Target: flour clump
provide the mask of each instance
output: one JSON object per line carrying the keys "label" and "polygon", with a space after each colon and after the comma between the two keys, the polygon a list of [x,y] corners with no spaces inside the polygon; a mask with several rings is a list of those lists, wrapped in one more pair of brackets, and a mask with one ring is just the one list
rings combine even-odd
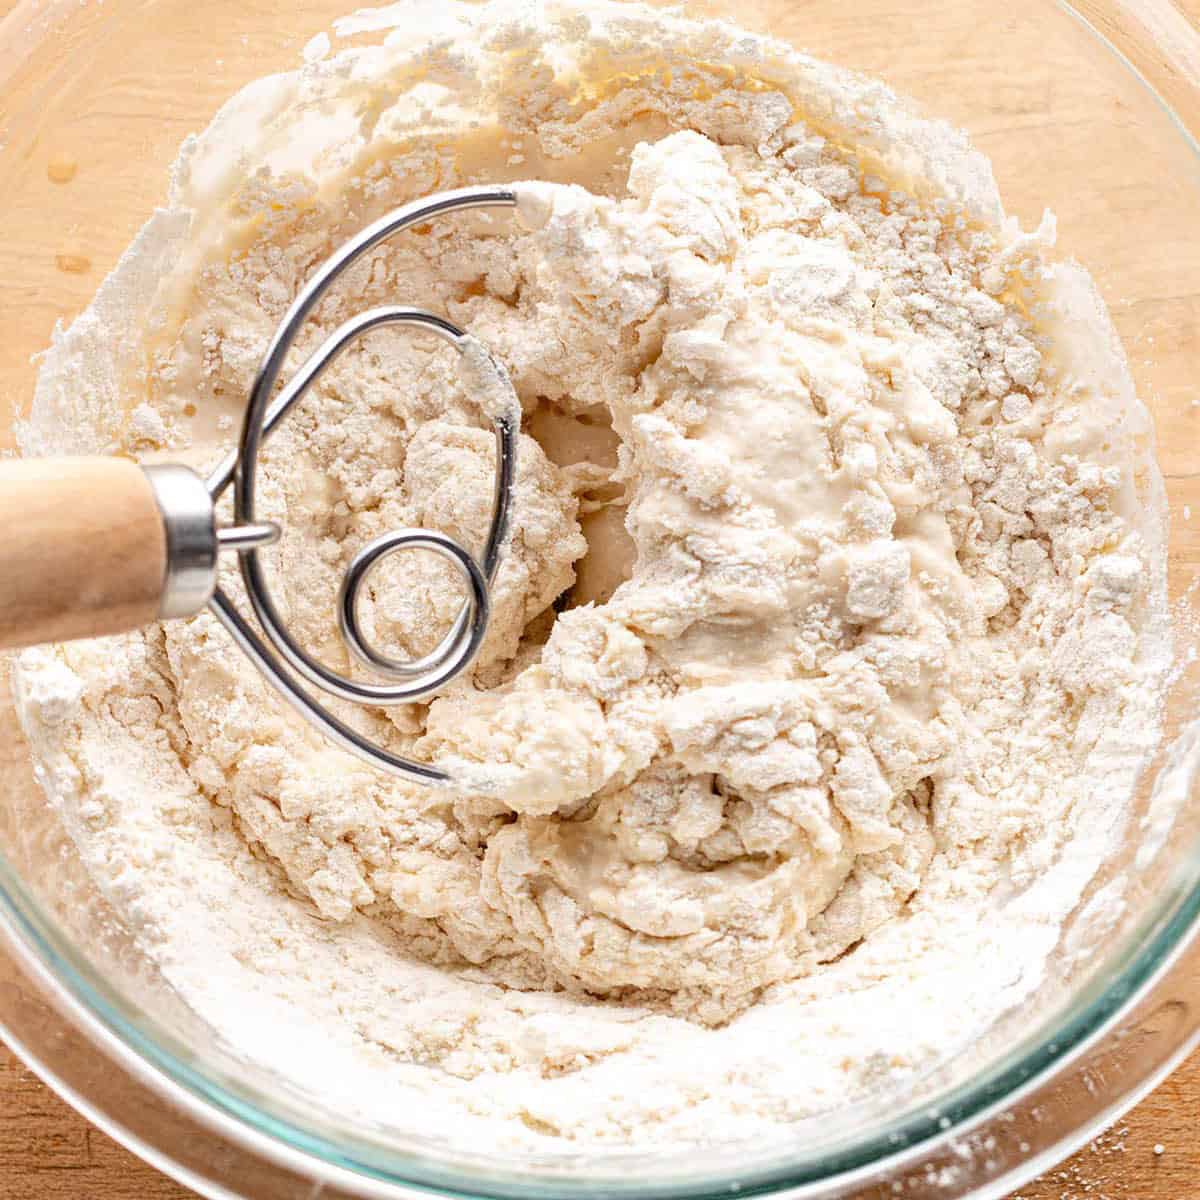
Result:
{"label": "flour clump", "polygon": [[[1006,223],[985,163],[951,130],[917,121],[894,96],[767,40],[640,9],[563,4],[540,16],[496,3],[450,10],[447,36],[310,56],[302,72],[235,99],[179,160],[169,212],[142,236],[160,247],[150,310],[124,309],[140,365],[105,363],[114,387],[96,443],[211,466],[225,448],[270,333],[304,280],[344,238],[388,209],[435,189],[512,179],[520,200],[515,217],[439,221],[371,251],[315,311],[295,361],[356,310],[399,300],[444,311],[504,363],[523,409],[513,524],[485,645],[469,674],[426,703],[338,713],[381,743],[488,786],[426,790],[370,771],[292,720],[207,614],[110,641],[26,653],[17,669],[23,712],[50,795],[98,884],[184,998],[249,1056],[280,1066],[271,1021],[329,1032],[353,1059],[336,1099],[370,1112],[432,1094],[426,1133],[523,1145],[747,1138],[878,1091],[880,1061],[901,1082],[960,1047],[1033,989],[1090,871],[1065,874],[1034,918],[1003,905],[1068,859],[1081,821],[1116,829],[1141,759],[1153,746],[1165,663],[1159,517],[1142,493],[1145,420],[1102,307],[1083,305],[1108,368],[1087,376],[1066,353],[1090,281],[1052,258],[1053,223],[1028,236]],[[272,566],[281,608],[297,638],[339,671],[353,668],[336,634],[333,603],[344,567],[364,542],[401,525],[435,527],[478,549],[490,519],[495,447],[489,399],[445,346],[376,332],[344,353],[264,451],[261,513],[286,531]],[[462,603],[455,574],[438,560],[409,554],[373,574],[360,613],[369,640],[407,658],[434,648]],[[53,397],[120,339],[93,346],[83,332],[51,348],[25,448],[73,446],[88,430],[60,428]],[[330,119],[330,143],[278,166],[273,151],[314,110]],[[334,118],[366,86],[380,103],[351,139]],[[287,1064],[300,1087],[328,1087],[303,1065]],[[884,1017],[900,996],[909,1016],[902,1031]],[[253,170],[203,171],[240,153]],[[144,245],[107,286],[147,259]]]}

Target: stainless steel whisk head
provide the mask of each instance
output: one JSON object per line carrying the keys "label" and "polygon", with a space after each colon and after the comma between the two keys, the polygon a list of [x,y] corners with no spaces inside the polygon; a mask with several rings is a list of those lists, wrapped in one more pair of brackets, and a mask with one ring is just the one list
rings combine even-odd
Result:
{"label": "stainless steel whisk head", "polygon": [[[259,521],[256,513],[258,456],[263,443],[331,362],[363,334],[387,326],[402,326],[434,333],[463,354],[472,343],[467,333],[446,319],[421,309],[399,306],[376,307],[348,320],[326,339],[271,401],[285,359],[305,321],[334,282],[368,251],[406,229],[452,211],[516,206],[516,193],[506,188],[478,187],[444,192],[400,208],[364,229],[329,258],[301,290],[273,335],[251,389],[238,446],[204,482],[209,508],[195,503],[194,537],[189,537],[189,522],[178,519],[188,482],[176,475],[181,500],[168,524],[168,586],[161,616],[181,615],[206,605],[271,685],[301,715],[334,743],[390,774],[421,783],[445,783],[451,778],[443,769],[395,755],[359,733],[322,706],[305,687],[302,680],[331,695],[365,705],[385,706],[415,701],[436,691],[470,666],[486,634],[490,612],[490,590],[506,544],[515,479],[520,412],[515,403],[493,415],[497,452],[493,507],[487,542],[479,559],[445,533],[411,528],[386,533],[357,551],[344,577],[337,602],[340,633],[354,658],[384,682],[362,682],[330,670],[300,646],[285,626],[272,597],[259,551],[280,537],[277,526]],[[416,661],[399,661],[384,654],[365,640],[356,605],[367,575],[386,556],[405,549],[431,550],[453,564],[462,576],[467,596],[451,628],[436,648]],[[216,549],[237,551],[244,586],[265,641],[221,588],[214,588]],[[213,531],[212,508],[232,484],[235,525]],[[163,493],[173,488],[171,472],[189,473],[183,468],[149,468],[164,512]],[[497,377],[512,391],[502,367],[493,361]]]}

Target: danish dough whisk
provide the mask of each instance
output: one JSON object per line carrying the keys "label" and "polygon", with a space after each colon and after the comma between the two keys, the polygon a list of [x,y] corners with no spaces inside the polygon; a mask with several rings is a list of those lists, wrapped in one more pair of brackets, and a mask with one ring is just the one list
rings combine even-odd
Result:
{"label": "danish dough whisk", "polygon": [[[108,456],[0,462],[0,506],[10,517],[0,548],[0,649],[124,632],[160,619],[186,618],[207,607],[273,688],[306,720],[337,745],[391,775],[426,784],[447,783],[450,775],[439,767],[402,757],[366,738],[319,703],[314,690],[363,705],[384,706],[413,702],[440,689],[471,665],[487,632],[491,588],[506,545],[515,483],[520,410],[505,370],[463,328],[425,309],[396,305],[371,308],[346,321],[321,344],[272,399],[289,352],[309,315],[338,278],[367,252],[408,228],[457,211],[517,206],[516,192],[504,187],[471,187],[436,194],[397,209],[365,228],[323,263],[292,302],[265,351],[249,394],[238,445],[206,479],[185,465],[139,465]],[[289,632],[274,601],[260,554],[282,531],[257,516],[257,461],[264,442],[332,362],[365,333],[392,326],[433,333],[465,356],[482,357],[507,402],[491,411],[496,439],[495,487],[488,536],[478,557],[442,531],[408,528],[387,532],[359,549],[348,566],[337,597],[338,628],[349,653],[376,679],[366,682],[334,671],[306,651]],[[467,595],[450,629],[430,653],[410,661],[392,658],[367,641],[358,618],[358,598],[370,572],[387,556],[414,548],[437,554],[457,568]],[[217,583],[219,553],[234,552],[255,621],[250,621]],[[232,488],[233,524],[218,527],[215,506]]]}

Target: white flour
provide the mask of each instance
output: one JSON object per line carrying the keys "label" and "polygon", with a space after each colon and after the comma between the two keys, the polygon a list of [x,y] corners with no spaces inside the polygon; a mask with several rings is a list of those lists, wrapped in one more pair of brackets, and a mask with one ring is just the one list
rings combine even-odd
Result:
{"label": "white flour", "polygon": [[[505,362],[525,411],[512,545],[497,583],[494,621],[474,673],[429,704],[343,715],[399,750],[489,772],[491,796],[425,791],[374,774],[296,725],[208,616],[106,641],[25,653],[16,672],[22,710],[46,787],[94,878],[174,986],[230,1046],[342,1113],[450,1143],[528,1149],[743,1139],[868,1096],[886,1102],[1036,988],[1066,916],[1117,837],[1138,765],[1155,743],[1164,667],[1162,531],[1147,426],[1104,311],[1081,271],[1049,263],[1052,223],[1030,237],[1005,223],[986,165],[950,130],[916,120],[890,93],[738,31],[625,9],[589,23],[568,5],[551,17],[498,5],[446,9],[446,42],[309,53],[306,69],[247,88],[180,158],[169,209],[155,216],[92,307],[47,354],[25,450],[110,450],[211,464],[225,447],[266,340],[300,283],[346,235],[391,206],[440,187],[523,177],[521,219],[444,221],[374,252],[317,312],[300,352],[355,310],[398,299],[448,312]],[[287,530],[277,560],[278,596],[296,637],[345,670],[332,602],[344,564],[363,542],[397,525],[427,525],[479,546],[490,514],[494,438],[449,349],[379,333],[347,352],[267,447],[262,507]],[[431,648],[460,602],[449,570],[413,556],[380,572],[363,615],[369,637],[408,655]],[[406,21],[403,11],[355,18],[344,33]]]}

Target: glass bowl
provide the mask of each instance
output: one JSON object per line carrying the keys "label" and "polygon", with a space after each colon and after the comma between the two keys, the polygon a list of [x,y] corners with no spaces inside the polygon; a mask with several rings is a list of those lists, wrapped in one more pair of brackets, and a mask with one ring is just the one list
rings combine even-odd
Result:
{"label": "glass bowl", "polygon": [[[780,1192],[801,1197],[1003,1195],[1085,1141],[1157,1082],[1200,1038],[1200,794],[1194,781],[1200,726],[1192,723],[1200,641],[1187,601],[1200,553],[1200,89],[1200,3],[1164,0],[1007,0],[741,0],[683,5],[788,39],[819,57],[881,77],[926,110],[965,128],[993,164],[1007,207],[1029,228],[1047,205],[1059,215],[1060,248],[1092,271],[1122,334],[1140,395],[1153,411],[1170,509],[1169,571],[1179,669],[1170,694],[1164,747],[1142,778],[1127,839],[1065,926],[1053,969],[1036,994],[888,1110],[846,1110],[784,1147],[702,1153],[513,1159],[484,1146],[469,1154],[405,1136],[402,1125],[354,1125],[226,1051],[164,985],[93,889],[38,790],[4,681],[0,702],[0,929],[10,962],[0,976],[0,1026],[8,1043],[76,1108],[149,1161],[207,1196],[401,1196],[429,1190],[469,1196],[707,1196]],[[304,45],[342,13],[342,3],[296,0],[286,6],[231,0],[19,0],[0,24],[0,172],[6,225],[0,247],[5,337],[0,345],[0,394],[6,400],[0,447],[12,444],[10,421],[33,393],[33,355],[47,345],[54,324],[80,311],[147,215],[164,198],[167,168],[184,136],[204,126],[233,90],[266,72],[296,67]],[[410,4],[410,21],[435,5]]]}

